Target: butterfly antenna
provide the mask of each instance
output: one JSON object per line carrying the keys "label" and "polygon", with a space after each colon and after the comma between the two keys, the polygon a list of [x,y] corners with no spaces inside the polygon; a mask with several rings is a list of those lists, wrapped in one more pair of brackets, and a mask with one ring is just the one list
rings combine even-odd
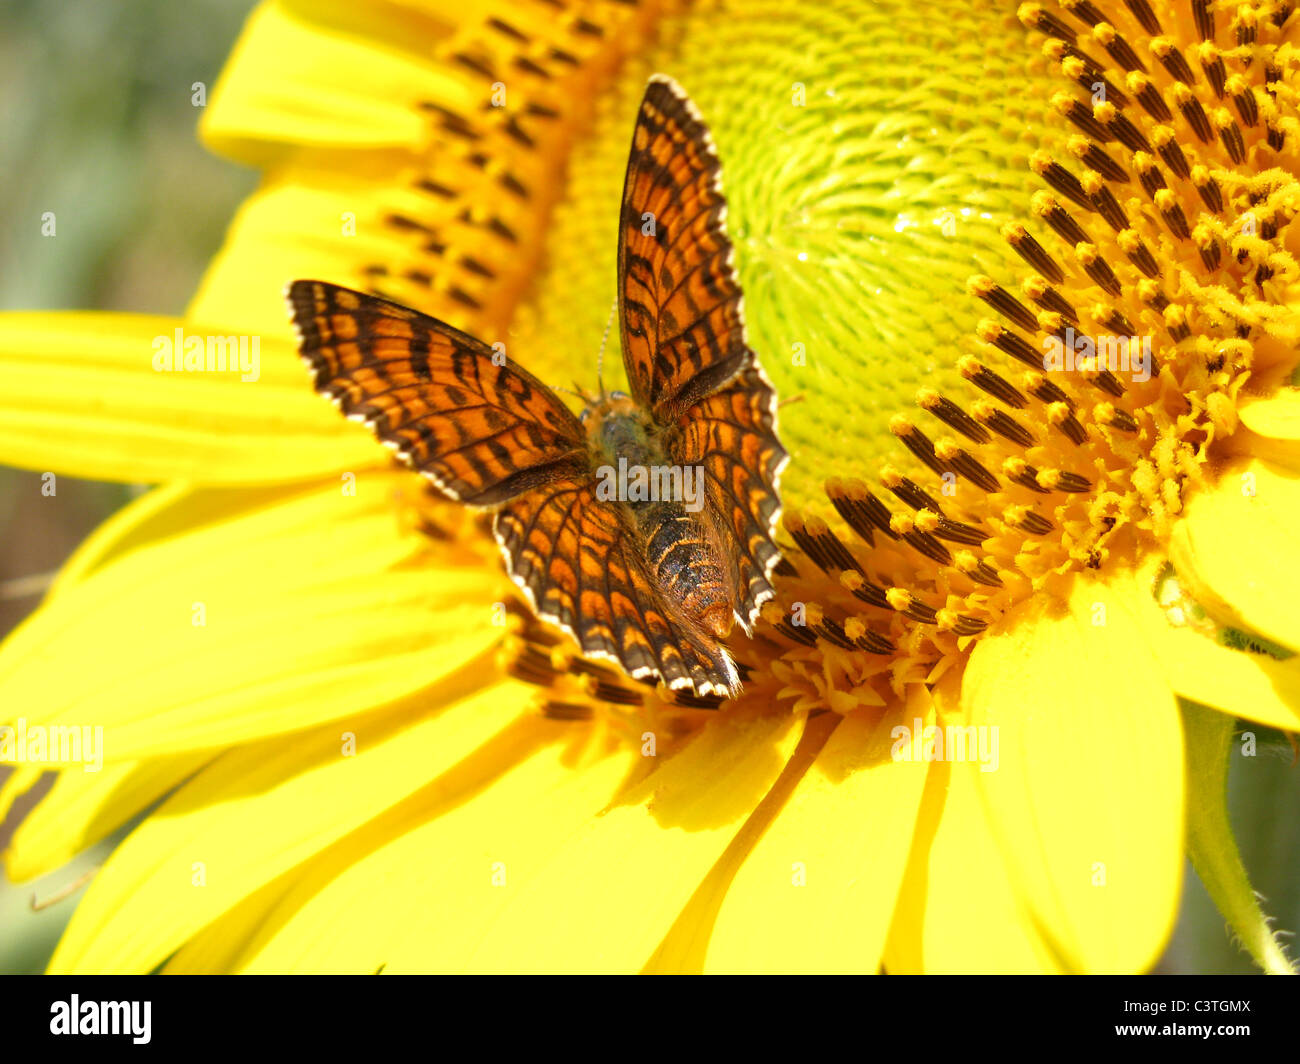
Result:
{"label": "butterfly antenna", "polygon": [[590,398],[582,392],[556,385],[550,385],[551,391],[561,392],[572,395],[577,398],[585,404],[590,404]]}
{"label": "butterfly antenna", "polygon": [[597,369],[598,385],[601,399],[605,397],[605,390],[603,384],[602,372],[603,358],[608,337],[618,302],[617,297],[612,303],[602,338],[598,358]]}

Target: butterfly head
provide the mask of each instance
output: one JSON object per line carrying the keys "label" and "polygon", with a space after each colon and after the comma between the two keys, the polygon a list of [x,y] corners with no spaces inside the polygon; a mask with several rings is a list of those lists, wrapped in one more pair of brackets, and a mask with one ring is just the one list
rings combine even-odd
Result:
{"label": "butterfly head", "polygon": [[640,424],[644,419],[635,401],[626,393],[619,391],[612,391],[595,398],[587,398],[583,409],[579,415],[580,420],[586,428],[589,436],[597,436],[609,431],[615,424]]}

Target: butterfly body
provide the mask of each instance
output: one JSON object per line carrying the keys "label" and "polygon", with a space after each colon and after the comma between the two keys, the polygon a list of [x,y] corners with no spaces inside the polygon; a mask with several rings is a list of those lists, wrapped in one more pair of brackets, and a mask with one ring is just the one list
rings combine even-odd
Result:
{"label": "butterfly body", "polygon": [[434,318],[383,299],[319,281],[294,281],[287,292],[303,359],[314,372],[316,386],[451,499],[493,511],[493,527],[508,573],[538,616],[571,634],[584,654],[616,662],[633,678],[704,696],[734,696],[741,686],[738,671],[721,641],[737,621],[747,632],[774,591],[769,578],[780,556],[772,536],[780,515],[778,480],[788,456],[776,436],[776,395],[747,345],[713,142],[698,113],[671,78],[652,77],[638,112],[620,210],[618,274],[621,343],[630,396],[615,392],[588,399],[581,419],[548,387],[513,360],[503,364],[489,345]]}
{"label": "butterfly body", "polygon": [[681,604],[683,617],[718,638],[726,637],[732,626],[734,590],[728,587],[715,536],[711,534],[704,511],[704,469],[683,467],[677,459],[675,448],[651,418],[629,396],[616,392],[589,403],[582,415],[587,428],[592,468],[598,473],[598,497],[617,502],[625,520],[641,544],[651,573],[663,593]]}

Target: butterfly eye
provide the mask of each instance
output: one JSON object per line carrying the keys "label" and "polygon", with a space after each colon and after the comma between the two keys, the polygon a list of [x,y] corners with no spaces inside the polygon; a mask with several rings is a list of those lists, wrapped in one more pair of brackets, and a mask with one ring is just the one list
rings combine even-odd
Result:
{"label": "butterfly eye", "polygon": [[609,393],[609,398],[615,400],[626,400],[631,398],[627,393],[620,391],[613,391]]}
{"label": "butterfly eye", "polygon": [[590,413],[590,407],[584,407],[579,414],[579,421],[584,424],[588,421]]}

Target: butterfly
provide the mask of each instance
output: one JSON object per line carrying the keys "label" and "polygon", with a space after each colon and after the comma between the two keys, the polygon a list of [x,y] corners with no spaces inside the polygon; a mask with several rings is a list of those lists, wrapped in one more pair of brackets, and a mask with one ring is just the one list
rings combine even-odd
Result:
{"label": "butterfly", "polygon": [[774,590],[769,578],[781,558],[773,537],[780,514],[778,484],[789,456],[776,437],[776,394],[747,344],[740,288],[727,235],[718,156],[700,114],[673,79],[655,74],[645,90],[634,128],[619,218],[617,287],[621,342],[630,391],[579,396],[586,406],[577,417],[550,387],[485,343],[432,317],[384,299],[320,281],[294,280],[286,293],[302,356],[314,374],[315,386],[451,499],[493,511],[493,530],[509,574],[537,616],[569,633],[587,656],[614,661],[634,679],[704,696],[733,697],[741,689],[737,667],[722,642],[737,621],[747,633]]}

